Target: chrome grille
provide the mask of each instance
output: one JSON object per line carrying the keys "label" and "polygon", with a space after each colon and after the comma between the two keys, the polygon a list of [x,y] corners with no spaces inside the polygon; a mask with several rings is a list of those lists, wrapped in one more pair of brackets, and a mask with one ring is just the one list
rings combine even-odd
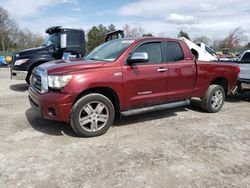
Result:
{"label": "chrome grille", "polygon": [[34,73],[33,73],[30,81],[32,82],[30,82],[35,89],[36,90],[39,92],[41,92],[41,76]]}
{"label": "chrome grille", "polygon": [[35,89],[37,92],[42,93],[46,93],[48,90],[47,71],[39,67],[38,67],[34,69],[30,78],[30,83],[31,87]]}

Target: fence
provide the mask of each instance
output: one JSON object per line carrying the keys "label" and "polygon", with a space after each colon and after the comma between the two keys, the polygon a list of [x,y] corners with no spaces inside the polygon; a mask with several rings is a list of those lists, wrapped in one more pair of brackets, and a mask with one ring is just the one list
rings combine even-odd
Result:
{"label": "fence", "polygon": [[13,54],[13,52],[11,51],[0,51],[0,56],[12,56]]}

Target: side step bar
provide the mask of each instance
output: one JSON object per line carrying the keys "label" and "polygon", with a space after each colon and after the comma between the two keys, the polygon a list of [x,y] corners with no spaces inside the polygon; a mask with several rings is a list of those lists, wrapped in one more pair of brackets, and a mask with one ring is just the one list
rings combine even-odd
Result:
{"label": "side step bar", "polygon": [[187,99],[187,100],[176,102],[169,103],[158,105],[146,107],[135,109],[130,110],[121,112],[121,115],[124,116],[128,116],[140,114],[142,113],[155,111],[167,109],[180,107],[185,106],[190,104],[190,100]]}

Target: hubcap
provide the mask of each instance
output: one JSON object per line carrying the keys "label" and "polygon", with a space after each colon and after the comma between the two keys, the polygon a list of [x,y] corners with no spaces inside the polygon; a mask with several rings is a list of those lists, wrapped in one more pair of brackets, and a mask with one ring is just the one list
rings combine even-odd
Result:
{"label": "hubcap", "polygon": [[93,101],[95,102],[90,102],[85,105],[81,110],[79,116],[79,122],[81,127],[85,130],[89,132],[95,132],[103,128],[106,124],[109,118],[109,112],[107,106],[101,102],[97,101]]}
{"label": "hubcap", "polygon": [[211,107],[216,110],[216,109],[220,108],[223,102],[223,94],[221,90],[216,90],[212,97],[211,102]]}

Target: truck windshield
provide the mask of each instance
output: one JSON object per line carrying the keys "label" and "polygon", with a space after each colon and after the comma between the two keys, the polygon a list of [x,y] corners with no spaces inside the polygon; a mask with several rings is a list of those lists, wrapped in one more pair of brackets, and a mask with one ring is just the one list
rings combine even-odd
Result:
{"label": "truck windshield", "polygon": [[128,46],[134,42],[134,40],[130,40],[126,39],[127,40],[122,39],[118,39],[116,40],[112,40],[101,45],[95,48],[85,59],[88,60],[107,61],[111,62],[117,59],[128,47]]}
{"label": "truck windshield", "polygon": [[58,47],[59,45],[59,34],[57,33],[53,33],[55,34],[50,34],[45,41],[43,45],[46,46],[53,46],[51,45]]}

